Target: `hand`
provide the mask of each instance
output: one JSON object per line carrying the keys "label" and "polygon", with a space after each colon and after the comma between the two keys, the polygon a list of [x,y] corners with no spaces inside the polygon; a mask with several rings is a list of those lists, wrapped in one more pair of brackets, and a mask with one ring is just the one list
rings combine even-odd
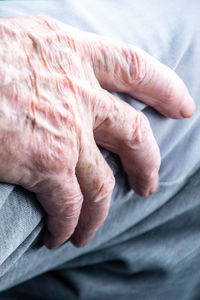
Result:
{"label": "hand", "polygon": [[36,194],[37,198],[47,213],[47,228],[44,238],[45,245],[50,248],[56,248],[70,237],[75,246],[86,245],[107,216],[114,183],[114,177],[111,170],[101,155],[96,143],[118,154],[127,173],[130,186],[141,196],[148,196],[156,190],[160,163],[159,150],[147,120],[144,115],[105,90],[125,92],[138,98],[156,109],[167,117],[177,118],[190,117],[194,111],[194,103],[182,81],[174,72],[151,57],[143,51],[132,46],[117,41],[81,31],[45,16],[0,18],[0,96],[1,100],[0,115],[0,180],[20,185]]}

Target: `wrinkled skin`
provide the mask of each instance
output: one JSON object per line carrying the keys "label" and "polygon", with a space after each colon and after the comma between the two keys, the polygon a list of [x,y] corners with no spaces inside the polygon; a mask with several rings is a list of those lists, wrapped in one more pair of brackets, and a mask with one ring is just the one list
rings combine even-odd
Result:
{"label": "wrinkled skin", "polygon": [[0,97],[1,101],[0,112],[0,181],[21,185],[34,193],[47,213],[47,227],[43,242],[49,248],[55,248],[71,237],[72,244],[79,247],[88,243],[107,216],[111,196],[115,181],[111,170],[100,153],[96,144],[100,145],[120,156],[124,169],[127,173],[130,186],[141,196],[148,196],[156,190],[160,163],[159,150],[147,120],[144,115],[108,92],[113,91],[125,92],[150,105],[165,116],[179,119],[192,116],[195,108],[193,101],[180,78],[171,70],[154,59],[142,50],[115,40],[80,31],[46,16],[0,18]]}

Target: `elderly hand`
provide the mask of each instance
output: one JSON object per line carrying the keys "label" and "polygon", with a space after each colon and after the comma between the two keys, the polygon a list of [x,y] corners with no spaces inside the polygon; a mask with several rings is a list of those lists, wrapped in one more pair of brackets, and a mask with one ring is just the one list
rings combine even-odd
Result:
{"label": "elderly hand", "polygon": [[0,18],[0,97],[1,101],[0,112],[0,181],[21,185],[35,194],[47,213],[47,227],[43,242],[49,248],[55,248],[72,236],[72,241],[77,247],[87,244],[106,217],[114,184],[114,178],[112,172],[99,151],[96,143],[118,154],[128,177],[129,184],[139,195],[147,196],[156,190],[160,163],[159,150],[147,120],[144,115],[105,90],[125,92],[147,103],[166,116],[178,119],[191,116],[194,111],[194,103],[181,79],[171,70],[154,59],[143,51],[132,46],[110,39],[81,31],[45,16]]}

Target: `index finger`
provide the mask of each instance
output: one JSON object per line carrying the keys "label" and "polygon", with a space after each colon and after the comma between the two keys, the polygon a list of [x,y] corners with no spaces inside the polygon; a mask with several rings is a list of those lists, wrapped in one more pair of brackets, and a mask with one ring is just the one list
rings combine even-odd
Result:
{"label": "index finger", "polygon": [[181,78],[171,69],[157,60],[141,49],[140,49],[129,44],[121,43],[116,40],[103,37],[103,38],[94,35],[93,47],[89,47],[92,52],[92,62],[94,71],[97,78],[102,87],[110,91],[123,92],[127,93],[136,98],[153,107],[162,114],[168,117],[179,119],[192,116],[195,110],[195,104]]}

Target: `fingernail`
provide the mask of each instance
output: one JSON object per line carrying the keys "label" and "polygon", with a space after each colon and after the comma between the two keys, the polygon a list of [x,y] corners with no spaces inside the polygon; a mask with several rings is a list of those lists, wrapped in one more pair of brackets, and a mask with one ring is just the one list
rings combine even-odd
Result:
{"label": "fingernail", "polygon": [[180,111],[181,116],[184,118],[188,118],[192,117],[193,113],[194,114],[196,107],[193,99],[190,96],[186,99],[188,100],[185,100],[182,107]]}

